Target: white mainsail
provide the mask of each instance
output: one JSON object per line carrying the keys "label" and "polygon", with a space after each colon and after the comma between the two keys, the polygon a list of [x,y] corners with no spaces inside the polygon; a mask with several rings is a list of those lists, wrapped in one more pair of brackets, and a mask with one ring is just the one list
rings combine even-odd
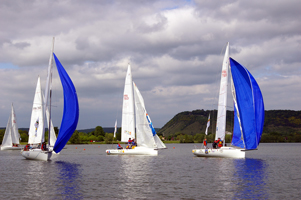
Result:
{"label": "white mainsail", "polygon": [[[51,99],[52,91],[51,93],[52,87],[52,74],[53,58],[54,46],[54,42],[55,38],[53,37],[51,52],[49,60],[48,70],[46,83],[45,92],[45,97],[43,103],[44,101],[43,114],[44,114],[43,117],[44,119],[47,118],[47,111],[45,110],[49,109],[49,115],[50,121],[51,119]],[[45,122],[42,127],[43,129],[43,135],[44,137],[45,129],[45,123],[47,123],[47,122]],[[52,137],[51,136],[50,134],[51,132],[50,130],[48,133],[48,138]],[[48,126],[48,127],[51,126],[48,120]],[[50,147],[50,140],[48,140],[48,143]],[[51,128],[48,129],[51,130]],[[48,107],[49,105],[49,108]]]}
{"label": "white mainsail", "polygon": [[156,142],[155,142],[152,131],[149,125],[149,123],[146,117],[147,113],[145,109],[144,101],[142,96],[138,88],[134,82],[133,81],[134,89],[135,102],[136,118],[136,125],[137,137],[136,141],[138,146],[142,146],[152,148],[157,148]]}
{"label": "white mainsail", "polygon": [[12,103],[11,108],[11,113],[9,117],[5,132],[2,143],[2,147],[7,146],[11,147],[13,142],[15,144],[19,144],[20,133],[19,135],[16,119],[15,112]]}
{"label": "white mainsail", "polygon": [[219,96],[218,107],[217,117],[216,132],[215,139],[216,141],[219,137],[222,140],[224,140],[225,136],[226,122],[226,114],[227,98],[227,94],[228,76],[229,56],[229,44],[228,42],[226,49],[223,61],[220,86]]}
{"label": "white mainsail", "polygon": [[28,143],[31,144],[38,144],[42,142],[44,142],[44,132],[43,127],[44,122],[43,107],[43,99],[40,81],[40,77],[38,77],[38,79],[35,93],[32,110],[30,125],[29,130],[29,136]]}
{"label": "white mainsail", "polygon": [[132,66],[128,65],[127,75],[126,76],[125,83],[123,100],[122,115],[122,128],[121,141],[123,142],[127,142],[129,138],[134,139],[135,137],[135,130],[134,111],[134,104],[133,87],[132,80],[131,67]]}
{"label": "white mainsail", "polygon": [[205,135],[208,135],[208,129],[210,125],[210,113],[208,118],[206,130],[205,132]]}
{"label": "white mainsail", "polygon": [[114,138],[116,138],[117,126],[117,120],[116,118],[114,129]]}

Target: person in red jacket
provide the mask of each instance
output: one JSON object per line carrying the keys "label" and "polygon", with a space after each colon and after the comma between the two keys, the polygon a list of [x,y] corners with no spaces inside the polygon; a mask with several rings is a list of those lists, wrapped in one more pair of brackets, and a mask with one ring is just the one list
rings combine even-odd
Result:
{"label": "person in red jacket", "polygon": [[223,142],[220,138],[219,140],[218,145],[219,148],[223,146]]}
{"label": "person in red jacket", "polygon": [[203,142],[204,148],[207,149],[207,139],[205,138]]}

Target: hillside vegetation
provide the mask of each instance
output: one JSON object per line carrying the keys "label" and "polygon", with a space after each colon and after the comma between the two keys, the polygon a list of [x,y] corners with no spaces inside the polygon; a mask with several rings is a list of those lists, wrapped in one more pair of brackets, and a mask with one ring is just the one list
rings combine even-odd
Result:
{"label": "hillside vegetation", "polygon": [[[271,110],[265,111],[265,115],[264,126],[263,131],[262,142],[301,142],[301,111],[283,110]],[[208,135],[215,133],[217,110],[196,110],[192,111],[187,111],[179,113],[176,115],[159,130],[158,134],[161,135],[161,134],[166,138],[171,138],[171,136],[180,135],[190,135],[194,136],[198,134],[204,134],[207,124],[208,117],[210,113],[211,118],[210,122],[210,126],[208,130]],[[233,111],[227,111],[226,127],[226,131],[232,133],[233,125],[233,118],[234,114]]]}

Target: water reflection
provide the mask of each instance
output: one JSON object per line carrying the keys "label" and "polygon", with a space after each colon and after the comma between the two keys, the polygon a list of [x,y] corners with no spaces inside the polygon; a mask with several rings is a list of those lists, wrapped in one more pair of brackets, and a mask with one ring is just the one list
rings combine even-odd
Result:
{"label": "water reflection", "polygon": [[23,189],[26,197],[27,196],[33,196],[36,198],[40,198],[42,199],[48,195],[49,195],[49,191],[47,189],[48,181],[47,166],[47,162],[39,161],[34,161],[24,160],[25,162],[23,166],[24,166],[24,173],[25,183]]}
{"label": "water reflection", "polygon": [[269,197],[268,190],[266,185],[268,177],[267,172],[268,165],[264,160],[247,158],[245,159],[233,159],[235,170],[232,181],[236,184],[236,189],[232,192],[234,192],[234,199],[268,199]]}
{"label": "water reflection", "polygon": [[58,179],[55,185],[56,185],[57,189],[57,195],[65,199],[82,199],[84,195],[80,192],[82,191],[80,187],[81,183],[81,175],[80,164],[68,163],[70,162],[57,161],[56,163],[55,161],[55,165],[58,169],[57,179]]}
{"label": "water reflection", "polygon": [[[148,194],[149,194],[153,191],[151,191],[151,186],[153,182],[153,171],[152,166],[153,157],[145,156],[120,156],[121,161],[120,172],[120,176],[124,177],[125,181],[121,184],[119,186],[119,190],[121,193],[120,195],[125,198],[146,198]],[[143,187],[143,190],[140,189]]]}

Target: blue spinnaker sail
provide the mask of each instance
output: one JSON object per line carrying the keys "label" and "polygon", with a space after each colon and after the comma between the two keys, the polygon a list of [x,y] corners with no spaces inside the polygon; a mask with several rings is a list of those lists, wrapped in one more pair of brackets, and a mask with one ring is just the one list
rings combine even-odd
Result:
{"label": "blue spinnaker sail", "polygon": [[231,144],[234,146],[241,147],[239,148],[244,148],[244,143],[242,139],[240,128],[239,122],[238,120],[237,111],[235,107],[235,104],[234,107],[234,126],[233,131],[232,140]]}
{"label": "blue spinnaker sail", "polygon": [[[232,58],[230,58],[230,62],[232,77],[235,89],[237,105],[237,109],[239,109],[234,111],[239,113],[241,126],[245,148],[246,150],[256,149],[260,141],[263,128],[264,118],[264,107],[263,98],[259,87],[256,81],[249,71]],[[232,141],[232,144],[237,144],[242,145],[238,138],[241,138],[241,134],[239,126],[238,119],[235,119],[234,129],[233,134],[234,141]]]}
{"label": "blue spinnaker sail", "polygon": [[74,132],[77,126],[79,115],[79,108],[77,94],[74,86],[70,78],[58,59],[54,53],[53,53],[55,61],[61,81],[63,87],[64,97],[64,108],[62,120],[58,136],[53,150],[57,153],[61,151],[69,140],[72,135]]}

